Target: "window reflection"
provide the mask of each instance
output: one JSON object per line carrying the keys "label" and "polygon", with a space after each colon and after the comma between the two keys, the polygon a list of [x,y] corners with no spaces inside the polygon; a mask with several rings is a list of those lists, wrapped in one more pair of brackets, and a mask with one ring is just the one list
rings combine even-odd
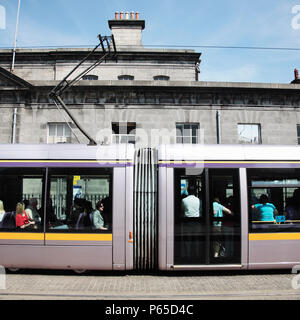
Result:
{"label": "window reflection", "polygon": [[299,182],[300,173],[299,169],[248,169],[249,200],[249,204],[251,227],[251,232],[276,232],[299,231],[300,223],[300,186]]}
{"label": "window reflection", "polygon": [[0,231],[34,231],[41,232],[43,228],[43,201],[44,169],[28,168],[0,168]]}
{"label": "window reflection", "polygon": [[111,171],[107,169],[102,170],[104,174],[99,174],[99,169],[70,169],[66,170],[56,169],[52,169],[50,179],[50,193],[47,205],[46,224],[49,231],[54,232],[59,232],[59,230],[65,230],[73,232],[103,232],[108,230],[112,231],[112,206],[111,183]]}

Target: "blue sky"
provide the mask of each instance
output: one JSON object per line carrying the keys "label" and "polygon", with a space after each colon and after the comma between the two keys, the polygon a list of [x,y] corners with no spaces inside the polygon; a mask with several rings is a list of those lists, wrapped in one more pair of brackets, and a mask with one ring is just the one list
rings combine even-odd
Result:
{"label": "blue sky", "polygon": [[[77,46],[81,45],[92,46],[97,44],[97,34],[110,35],[107,20],[114,19],[114,11],[132,11],[140,13],[140,18],[145,20],[147,26],[143,32],[143,44],[149,46],[182,46],[202,53],[200,69],[200,80],[207,81],[233,81],[289,83],[293,78],[293,71],[295,67],[300,68],[300,51],[256,50],[234,49],[209,49],[192,46],[243,46],[300,48],[300,29],[295,28],[292,22],[300,23],[300,8],[299,15],[291,10],[296,6],[300,4],[300,0],[193,0],[180,1],[176,0],[155,0],[149,1],[139,0],[87,0],[83,1],[75,0],[21,0],[21,6],[18,39],[18,47],[53,46]],[[0,0],[0,7],[5,8],[6,16],[6,29],[0,29],[0,47],[13,47],[18,0]]]}

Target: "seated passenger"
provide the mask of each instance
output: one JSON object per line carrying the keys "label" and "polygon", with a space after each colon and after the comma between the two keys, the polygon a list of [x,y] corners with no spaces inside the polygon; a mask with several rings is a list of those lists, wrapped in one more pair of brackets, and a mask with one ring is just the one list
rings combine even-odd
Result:
{"label": "seated passenger", "polygon": [[75,197],[73,206],[72,207],[70,211],[70,213],[68,217],[68,224],[69,224],[71,228],[76,226],[76,225],[78,222],[79,217],[82,212],[83,214],[84,208],[84,199],[79,198]]}
{"label": "seated passenger", "polygon": [[108,228],[105,228],[104,225],[104,220],[101,214],[102,213],[104,209],[104,205],[103,205],[102,201],[98,201],[96,205],[96,209],[93,213],[93,229],[104,230],[108,230]]}
{"label": "seated passenger", "polygon": [[4,216],[5,212],[3,202],[4,201],[0,200],[0,222],[1,222]]}
{"label": "seated passenger", "polygon": [[16,207],[16,225],[17,229],[18,227],[22,229],[26,228],[35,224],[35,222],[29,219],[25,210],[24,209],[24,204],[22,203],[18,203]]}
{"label": "seated passenger", "polygon": [[273,204],[268,202],[268,196],[263,194],[263,195],[260,196],[260,203],[258,204],[252,205],[252,208],[257,210],[257,220],[260,221],[273,221],[275,220],[274,215],[276,215],[279,213]]}
{"label": "seated passenger", "polygon": [[41,222],[41,218],[39,214],[37,209],[37,205],[38,203],[36,198],[32,198],[30,199],[29,200],[28,207],[25,209],[26,213],[29,218],[37,223],[39,223]]}
{"label": "seated passenger", "polygon": [[286,220],[300,220],[300,190],[299,188],[295,190],[294,189],[292,200],[291,198],[291,203],[288,204],[285,210],[286,214]]}
{"label": "seated passenger", "polygon": [[196,189],[192,184],[188,189],[188,194],[190,194],[183,199],[182,200],[182,209],[185,217],[200,217],[201,215],[201,200],[197,197],[196,196]]}

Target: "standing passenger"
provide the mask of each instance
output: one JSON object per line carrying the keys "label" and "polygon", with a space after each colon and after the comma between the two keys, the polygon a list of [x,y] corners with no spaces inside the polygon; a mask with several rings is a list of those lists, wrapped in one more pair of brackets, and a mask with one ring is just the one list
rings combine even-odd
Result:
{"label": "standing passenger", "polygon": [[183,199],[182,200],[182,206],[183,212],[185,217],[199,217],[202,215],[201,208],[201,200],[197,197],[196,196],[196,189],[192,184],[188,189],[188,196],[187,196]]}
{"label": "standing passenger", "polygon": [[[227,213],[228,214],[233,215],[232,211],[221,204],[219,198],[215,198],[213,202],[213,217],[218,220],[214,221],[213,222],[214,230],[217,234],[216,239],[214,242],[214,257],[216,258],[220,256],[221,255],[225,256],[225,254],[229,255],[228,254],[228,252],[226,253],[226,246],[223,245],[222,228],[221,230],[222,224],[223,213]],[[225,250],[225,252],[221,252],[222,247]]]}

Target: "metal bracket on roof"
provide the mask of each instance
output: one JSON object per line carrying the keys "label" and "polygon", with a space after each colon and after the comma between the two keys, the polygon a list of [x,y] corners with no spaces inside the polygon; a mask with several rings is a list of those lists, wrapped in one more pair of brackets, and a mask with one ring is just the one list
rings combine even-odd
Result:
{"label": "metal bracket on roof", "polygon": [[[92,70],[104,61],[109,60],[116,60],[117,56],[115,43],[113,35],[109,36],[104,36],[98,35],[99,42],[91,52],[81,61],[77,65],[55,88],[53,88],[49,94],[49,97],[54,101],[55,105],[59,108],[59,106],[63,108],[78,128],[86,137],[89,141],[88,145],[96,145],[96,143],[80,125],[67,107],[63,100],[61,96],[64,92],[72,86],[76,84],[81,78]],[[98,48],[101,48],[101,54],[97,60],[83,71],[81,72],[72,79],[71,77],[74,72],[86,61],[94,54],[95,54]]]}

